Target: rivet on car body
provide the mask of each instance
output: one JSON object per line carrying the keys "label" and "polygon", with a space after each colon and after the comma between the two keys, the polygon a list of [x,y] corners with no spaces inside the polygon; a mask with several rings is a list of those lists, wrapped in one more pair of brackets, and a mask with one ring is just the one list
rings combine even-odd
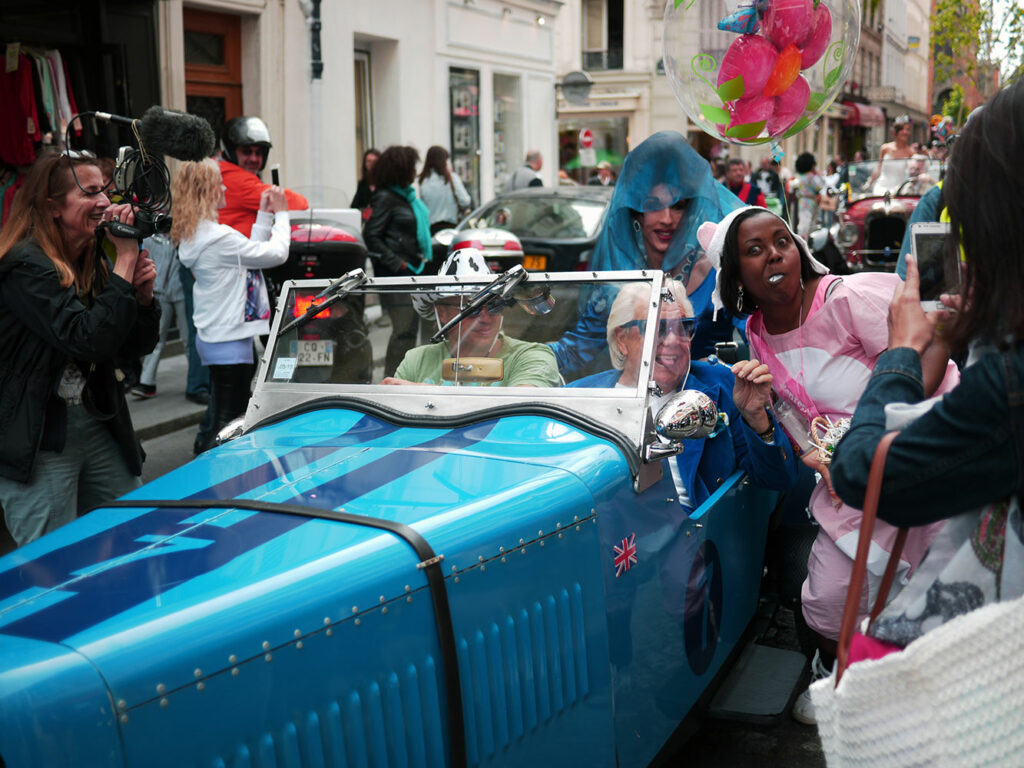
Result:
{"label": "rivet on car body", "polygon": [[331,621],[330,617],[324,617],[324,618],[323,622],[324,626],[329,626],[331,622]]}
{"label": "rivet on car body", "polygon": [[160,699],[160,706],[166,708],[169,704],[169,700],[165,697]]}
{"label": "rivet on car body", "polygon": [[299,638],[301,637],[301,632],[299,629],[295,629],[293,632],[294,637]]}
{"label": "rivet on car body", "polygon": [[331,628],[327,628],[326,633],[326,634],[328,637],[333,636],[333,629]]}
{"label": "rivet on car body", "polygon": [[237,667],[233,667],[231,671],[231,675],[234,677],[238,677],[239,675],[239,670]]}
{"label": "rivet on car body", "polygon": [[118,708],[123,710],[127,708],[127,702],[122,699],[117,702],[117,704]]}
{"label": "rivet on car body", "polygon": [[357,617],[354,622],[355,625],[358,626],[361,624],[361,619]]}
{"label": "rivet on car body", "polygon": [[270,649],[270,645],[269,641],[263,641],[262,646],[263,650],[267,651]]}
{"label": "rivet on car body", "polygon": [[485,559],[482,555],[479,555],[478,557],[478,561],[481,563],[483,563]]}
{"label": "rivet on car body", "polygon": [[354,614],[358,613],[358,607],[356,606],[352,606],[352,613]]}
{"label": "rivet on car body", "polygon": [[459,583],[459,577],[457,576],[455,577],[454,578],[454,583]]}
{"label": "rivet on car body", "polygon": [[382,604],[386,602],[386,599],[384,595],[380,595],[379,598],[379,602]]}
{"label": "rivet on car body", "polygon": [[198,691],[202,691],[205,690],[206,685],[204,681],[199,681],[196,686]]}
{"label": "rivet on car body", "polygon": [[162,683],[158,683],[156,687],[156,690],[158,694],[163,694],[166,690],[166,686]]}
{"label": "rivet on car body", "polygon": [[120,718],[121,722],[123,723],[127,723],[129,719],[127,714],[122,714]]}
{"label": "rivet on car body", "polygon": [[411,590],[411,589],[410,585],[405,585],[404,587],[404,591],[406,592],[410,592]]}
{"label": "rivet on car body", "polygon": [[233,665],[237,662],[237,657],[235,654],[231,654],[230,656],[229,654],[229,663]]}
{"label": "rivet on car body", "polygon": [[268,653],[264,656],[265,662],[271,662],[272,658],[272,653]]}
{"label": "rivet on car body", "polygon": [[200,668],[196,668],[193,673],[195,678],[197,678],[197,679],[202,677],[202,671]]}
{"label": "rivet on car body", "polygon": [[301,649],[305,646],[302,640],[300,640],[296,642],[296,649]]}
{"label": "rivet on car body", "polygon": [[577,525],[576,527],[576,531],[578,532],[581,531],[581,525]]}

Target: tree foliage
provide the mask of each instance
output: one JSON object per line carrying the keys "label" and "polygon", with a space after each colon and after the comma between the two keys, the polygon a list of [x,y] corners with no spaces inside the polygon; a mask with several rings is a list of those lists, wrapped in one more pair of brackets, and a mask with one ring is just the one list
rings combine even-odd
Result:
{"label": "tree foliage", "polygon": [[932,18],[932,42],[936,81],[954,80],[963,77],[976,82],[983,73],[994,68],[999,71],[1001,85],[1009,84],[1024,72],[1024,4],[1017,0],[937,0]]}

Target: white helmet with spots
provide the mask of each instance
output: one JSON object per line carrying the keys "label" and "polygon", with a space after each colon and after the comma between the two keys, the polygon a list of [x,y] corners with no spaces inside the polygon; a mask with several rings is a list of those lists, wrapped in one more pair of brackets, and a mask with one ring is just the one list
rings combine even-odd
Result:
{"label": "white helmet with spots", "polygon": [[[438,276],[457,276],[461,278],[479,278],[483,280],[492,279],[494,275],[489,268],[480,250],[471,247],[455,250],[449,255],[438,272]],[[434,319],[434,305],[443,297],[462,294],[473,295],[479,290],[479,286],[469,288],[458,285],[444,285],[421,292],[414,293],[411,298],[414,307],[418,314],[427,319]]]}

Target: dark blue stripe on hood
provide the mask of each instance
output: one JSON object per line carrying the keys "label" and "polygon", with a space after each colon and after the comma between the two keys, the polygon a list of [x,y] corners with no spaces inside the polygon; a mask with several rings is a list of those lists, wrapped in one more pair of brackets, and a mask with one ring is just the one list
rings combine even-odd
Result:
{"label": "dark blue stripe on hood", "polygon": [[[66,587],[71,596],[0,628],[1,633],[57,642],[89,628],[182,583],[209,572],[309,521],[292,515],[256,513],[224,529],[210,524],[202,526],[200,536],[215,543],[200,549],[176,549],[169,545],[167,554],[130,561],[86,578]],[[181,531],[182,521],[195,516],[196,509],[157,509],[97,534],[54,551],[0,575],[0,596],[10,596],[31,586],[52,587],[73,578],[71,573],[91,564],[139,551],[138,538],[149,535],[170,535]],[[322,508],[337,508],[453,451],[461,450],[486,438],[497,421],[490,421],[445,433],[410,450],[390,453],[341,477],[332,478],[323,485],[278,501]],[[279,476],[273,461],[188,497],[193,498],[232,498]],[[366,416],[352,430],[372,420],[375,439],[399,428]],[[338,450],[326,442],[296,450],[306,458]]]}

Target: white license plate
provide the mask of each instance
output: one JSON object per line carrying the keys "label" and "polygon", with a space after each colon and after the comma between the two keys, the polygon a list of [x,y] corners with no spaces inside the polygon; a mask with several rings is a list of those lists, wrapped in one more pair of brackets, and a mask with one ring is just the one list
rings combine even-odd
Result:
{"label": "white license plate", "polygon": [[334,345],[334,340],[299,340],[291,342],[291,357],[296,358],[296,366],[328,366],[333,365]]}

